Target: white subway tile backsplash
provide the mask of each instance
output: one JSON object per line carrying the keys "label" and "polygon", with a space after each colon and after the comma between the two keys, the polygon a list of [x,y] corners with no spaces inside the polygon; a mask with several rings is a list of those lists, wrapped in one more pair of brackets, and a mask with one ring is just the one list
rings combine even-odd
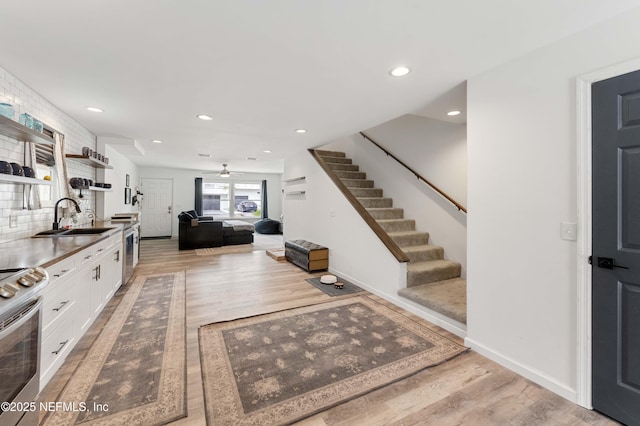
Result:
{"label": "white subway tile backsplash", "polygon": [[[16,111],[14,119],[18,119],[19,114],[26,112],[34,116],[65,135],[65,145],[67,153],[80,153],[83,146],[96,147],[96,137],[81,125],[0,66],[0,96],[13,103]],[[49,207],[32,211],[23,209],[23,185],[0,182],[0,210],[2,214],[0,221],[0,242],[30,237],[33,233],[50,228],[53,220],[53,209]],[[25,144],[0,134],[0,160],[23,164]],[[77,176],[96,180],[96,170],[89,166],[79,163],[68,162],[70,177]],[[82,207],[95,209],[95,192],[83,191]],[[18,220],[18,226],[10,227],[8,218],[14,214]]]}

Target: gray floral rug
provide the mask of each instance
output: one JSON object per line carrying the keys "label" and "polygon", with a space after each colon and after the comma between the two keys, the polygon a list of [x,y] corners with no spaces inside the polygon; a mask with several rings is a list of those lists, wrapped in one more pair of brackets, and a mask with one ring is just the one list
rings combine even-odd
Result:
{"label": "gray floral rug", "polygon": [[350,298],[248,318],[202,326],[199,330],[199,338],[207,420],[209,424],[260,425],[287,424],[309,416],[445,361],[465,351],[465,348],[437,334],[418,322],[366,296],[355,296]]}
{"label": "gray floral rug", "polygon": [[185,271],[175,273],[147,276],[138,276],[131,285],[92,346],[57,399],[58,402],[71,403],[80,409],[68,410],[62,409],[50,412],[43,422],[46,426],[80,424],[123,425],[159,425],[186,416],[186,366]]}

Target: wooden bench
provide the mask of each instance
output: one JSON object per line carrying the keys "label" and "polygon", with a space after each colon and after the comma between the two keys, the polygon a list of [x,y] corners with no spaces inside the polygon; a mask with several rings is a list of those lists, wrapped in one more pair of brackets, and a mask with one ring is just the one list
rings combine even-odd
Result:
{"label": "wooden bench", "polygon": [[304,269],[308,272],[320,271],[328,269],[328,248],[305,240],[293,240],[285,242],[285,256],[287,260]]}

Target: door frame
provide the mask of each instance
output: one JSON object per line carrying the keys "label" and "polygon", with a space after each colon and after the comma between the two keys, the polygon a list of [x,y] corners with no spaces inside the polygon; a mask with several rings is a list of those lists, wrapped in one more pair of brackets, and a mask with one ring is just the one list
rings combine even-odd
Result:
{"label": "door frame", "polygon": [[640,58],[638,58],[598,70],[578,77],[576,81],[576,88],[577,106],[576,110],[577,128],[577,185],[577,220],[578,224],[577,243],[577,355],[576,366],[577,370],[576,397],[576,402],[585,408],[592,409],[592,358],[591,354],[592,328],[592,267],[587,260],[592,253],[592,123],[591,96],[592,83],[640,70]]}
{"label": "door frame", "polygon": [[[171,181],[171,204],[170,202],[171,210],[171,218],[169,226],[170,226],[170,236],[172,239],[176,238],[173,233],[173,229],[177,229],[174,223],[174,216],[177,222],[177,216],[173,213],[175,213],[175,178],[157,177],[159,178],[153,177],[144,177],[140,176],[140,183],[144,189],[143,180],[148,179],[158,179],[167,180]],[[140,229],[140,234],[142,239],[142,229]]]}

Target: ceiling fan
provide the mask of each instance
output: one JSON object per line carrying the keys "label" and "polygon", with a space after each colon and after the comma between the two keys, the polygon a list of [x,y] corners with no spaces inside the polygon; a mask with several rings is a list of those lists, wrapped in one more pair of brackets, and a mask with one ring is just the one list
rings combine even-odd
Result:
{"label": "ceiling fan", "polygon": [[[206,174],[216,173],[216,175],[220,177],[227,178],[231,176],[231,172],[227,169],[228,165],[227,163],[222,163],[223,169],[219,172],[203,172]],[[234,175],[241,174],[243,174],[239,172],[233,172]]]}

